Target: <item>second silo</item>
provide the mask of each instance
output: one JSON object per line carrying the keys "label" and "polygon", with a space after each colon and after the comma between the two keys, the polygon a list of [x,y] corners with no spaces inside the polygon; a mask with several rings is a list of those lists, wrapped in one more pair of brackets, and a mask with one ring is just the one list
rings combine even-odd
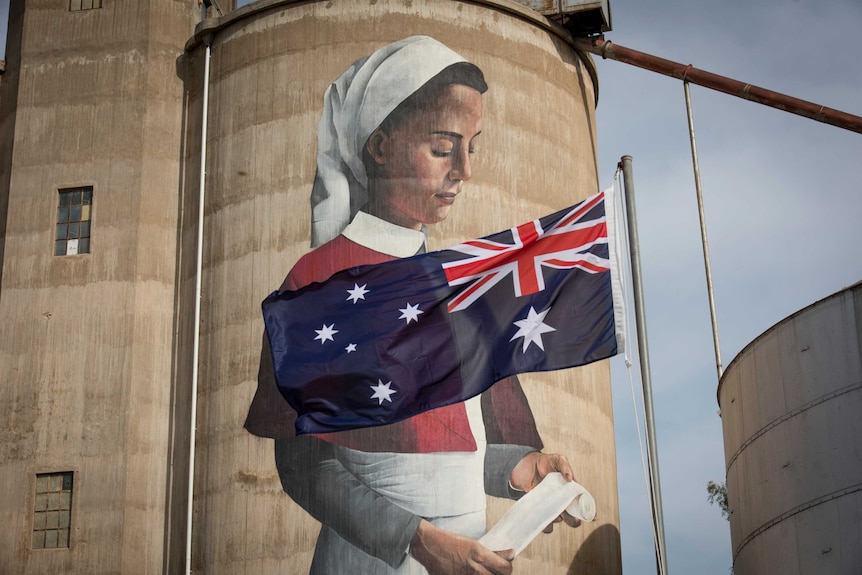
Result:
{"label": "second silo", "polygon": [[734,569],[736,575],[794,574],[857,575],[862,567],[862,284],[856,284],[809,306],[784,319],[753,341],[731,362],[723,376],[718,391],[724,432]]}

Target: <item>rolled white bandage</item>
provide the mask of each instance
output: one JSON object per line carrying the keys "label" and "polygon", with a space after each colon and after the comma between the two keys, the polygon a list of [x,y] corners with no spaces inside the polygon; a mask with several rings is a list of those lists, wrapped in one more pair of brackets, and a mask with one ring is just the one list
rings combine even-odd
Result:
{"label": "rolled white bandage", "polygon": [[566,481],[560,473],[556,472],[547,475],[542,482],[513,505],[493,528],[478,541],[494,551],[514,549],[516,556],[521,553],[538,534],[564,511],[574,517],[583,521],[593,521],[596,513],[594,498],[579,484],[573,481]]}

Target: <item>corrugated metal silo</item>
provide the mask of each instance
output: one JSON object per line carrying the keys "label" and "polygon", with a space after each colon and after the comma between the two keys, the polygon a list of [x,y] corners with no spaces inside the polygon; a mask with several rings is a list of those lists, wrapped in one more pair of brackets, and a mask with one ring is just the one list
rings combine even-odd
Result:
{"label": "corrugated metal silo", "polygon": [[862,567],[862,284],[856,284],[795,313],[756,338],[731,362],[723,376],[718,391],[724,434],[734,567],[736,575],[789,574],[857,575]]}

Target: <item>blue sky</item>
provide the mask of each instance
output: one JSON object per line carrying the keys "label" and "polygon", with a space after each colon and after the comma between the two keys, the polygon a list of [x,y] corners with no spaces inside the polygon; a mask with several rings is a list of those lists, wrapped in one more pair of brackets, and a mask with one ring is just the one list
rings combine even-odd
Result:
{"label": "blue sky", "polygon": [[[716,395],[717,388],[682,83],[614,61],[598,61],[600,87],[597,123],[602,186],[610,186],[618,160],[625,153],[633,156],[666,535],[670,574],[726,575],[731,571],[732,555],[728,524],[706,498],[706,482],[725,478],[722,434]],[[691,86],[723,359],[725,366],[752,339],[794,311],[862,279],[862,185],[854,174],[862,159],[862,136],[701,88]],[[605,36],[615,43],[862,116],[862,78],[857,45],[862,27],[862,3],[856,0],[776,0],[704,2],[676,0],[611,0],[614,30]],[[628,575],[650,575],[656,572],[646,498],[628,380],[622,357],[612,360],[624,572]],[[5,48],[7,0],[0,0],[2,44]]]}
{"label": "blue sky", "polygon": [[[706,500],[706,482],[725,478],[723,440],[716,396],[717,383],[682,82],[598,57],[600,89],[597,124],[602,183],[609,186],[620,155],[631,154],[633,159],[664,512],[670,573],[727,574],[733,561],[728,524]],[[749,342],[785,316],[862,278],[862,186],[853,174],[862,156],[862,136],[692,85],[691,90],[723,362],[725,366]],[[862,5],[856,0],[778,0],[703,2],[672,0],[611,0],[614,30],[605,36],[615,43],[862,116],[862,73],[854,44],[862,31]],[[633,419],[631,394],[622,359],[612,359],[624,571],[628,575],[655,574],[645,489]]]}
{"label": "blue sky", "polygon": [[0,50],[2,50],[2,54],[0,54],[0,59],[5,59],[5,52],[8,23],[9,0],[0,0],[0,18],[3,18],[0,21]]}

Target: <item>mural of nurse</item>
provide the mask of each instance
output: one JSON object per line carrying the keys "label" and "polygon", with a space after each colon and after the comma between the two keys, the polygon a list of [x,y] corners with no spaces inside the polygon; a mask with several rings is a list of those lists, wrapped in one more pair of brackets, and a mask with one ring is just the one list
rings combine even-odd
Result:
{"label": "mural of nurse", "polygon": [[[569,463],[562,455],[545,454],[529,407],[516,377],[499,382],[481,396],[459,404],[439,408],[391,425],[322,435],[294,437],[293,425],[296,416],[277,390],[265,340],[257,391],[245,426],[251,433],[276,439],[275,461],[285,493],[322,524],[311,567],[311,574],[409,574],[512,573],[512,550],[489,550],[476,541],[486,530],[486,495],[516,499],[533,488],[550,472],[560,471],[567,480],[575,479]],[[430,36],[414,36],[387,45],[353,65],[328,88],[318,132],[317,172],[312,193],[312,245],[317,248],[299,259],[280,289],[296,289],[348,267],[412,256],[425,250],[425,226],[444,221],[472,173],[471,160],[482,130],[482,95],[488,88],[481,70]],[[565,515],[566,523],[576,527],[577,521]]]}

